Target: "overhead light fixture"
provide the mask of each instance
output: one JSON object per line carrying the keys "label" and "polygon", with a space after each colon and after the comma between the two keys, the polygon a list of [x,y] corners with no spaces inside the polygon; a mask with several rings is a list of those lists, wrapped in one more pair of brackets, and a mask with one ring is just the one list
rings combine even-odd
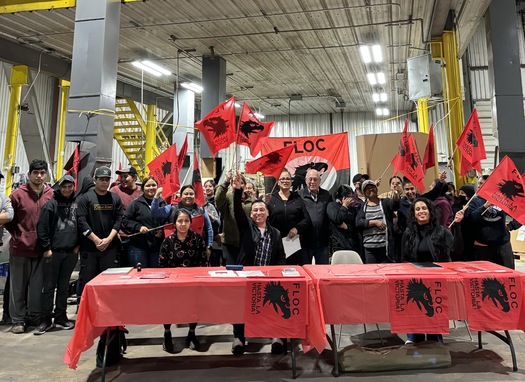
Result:
{"label": "overhead light fixture", "polygon": [[380,45],[373,45],[372,48],[372,54],[375,62],[378,63],[382,62],[383,60],[382,52],[381,47]]}
{"label": "overhead light fixture", "polygon": [[240,108],[241,106],[241,104],[237,102],[234,103],[236,104],[234,104],[236,108]]}
{"label": "overhead light fixture", "polygon": [[377,93],[373,93],[372,98],[374,103],[375,101],[375,103],[379,102],[380,98],[380,95]]}
{"label": "overhead light fixture", "polygon": [[388,116],[389,114],[389,110],[387,108],[383,108],[382,110],[382,114],[385,116]]}
{"label": "overhead light fixture", "polygon": [[158,77],[162,76],[162,73],[154,69],[143,64],[142,62],[138,61],[134,61],[133,60],[132,65],[140,69],[153,75]]}
{"label": "overhead light fixture", "polygon": [[254,113],[255,117],[260,120],[265,118],[265,116],[259,113]]}
{"label": "overhead light fixture", "polygon": [[378,116],[382,116],[383,114],[383,109],[381,108],[376,108],[376,115]]}
{"label": "overhead light fixture", "polygon": [[184,82],[180,84],[182,87],[192,91],[196,93],[202,93],[203,89],[203,87],[195,83],[191,82]]}
{"label": "overhead light fixture", "polygon": [[373,73],[367,73],[367,78],[370,84],[370,85],[374,85],[378,83],[377,82],[376,75]]}
{"label": "overhead light fixture", "polygon": [[362,59],[365,64],[367,64],[371,62],[372,60],[369,47],[366,45],[361,45],[359,48]]}
{"label": "overhead light fixture", "polygon": [[148,60],[144,60],[143,59],[142,64],[164,75],[171,75],[172,73],[170,71],[163,67]]}
{"label": "overhead light fixture", "polygon": [[379,95],[381,102],[386,102],[387,100],[387,94],[384,92],[380,94]]}
{"label": "overhead light fixture", "polygon": [[385,84],[386,82],[385,74],[383,72],[379,72],[376,74],[377,78],[377,82],[380,84]]}

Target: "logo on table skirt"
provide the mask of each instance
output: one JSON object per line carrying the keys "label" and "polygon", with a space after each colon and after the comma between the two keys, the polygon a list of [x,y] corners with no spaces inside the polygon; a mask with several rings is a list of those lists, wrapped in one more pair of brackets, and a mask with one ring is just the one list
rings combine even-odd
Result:
{"label": "logo on table skirt", "polygon": [[486,277],[484,278],[473,278],[469,279],[470,299],[471,308],[475,310],[482,309],[484,302],[490,303],[484,308],[501,310],[502,312],[507,313],[519,307],[518,301],[520,292],[515,277],[495,278],[497,277]]}
{"label": "logo on table skirt", "polygon": [[[251,306],[250,313],[253,315],[268,314],[268,312],[263,312],[263,308],[285,319],[290,319],[291,316],[299,315],[301,303],[301,284],[295,282],[287,283],[288,285],[284,285],[279,281],[277,282],[271,281],[267,283],[257,282],[253,282],[251,288]],[[290,299],[290,288],[292,296]]]}
{"label": "logo on table skirt", "polygon": [[443,313],[443,298],[442,281],[432,281],[433,289],[424,283],[422,279],[411,278],[413,279],[407,280],[403,279],[395,280],[394,285],[394,294],[395,312],[403,312],[408,309],[412,311],[411,306],[413,305],[417,306],[418,310],[427,316],[432,317],[437,313]]}

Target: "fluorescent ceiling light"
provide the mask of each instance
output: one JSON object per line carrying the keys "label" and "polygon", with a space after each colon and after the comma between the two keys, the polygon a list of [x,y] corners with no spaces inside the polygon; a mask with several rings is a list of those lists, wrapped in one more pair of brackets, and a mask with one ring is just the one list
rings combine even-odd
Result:
{"label": "fluorescent ceiling light", "polygon": [[170,71],[165,68],[150,61],[146,60],[145,60],[141,62],[143,63],[142,64],[165,75],[171,75],[172,73]]}
{"label": "fluorescent ceiling light", "polygon": [[141,62],[137,61],[133,61],[132,64],[136,67],[153,75],[159,77],[163,74],[162,73],[152,68],[145,65]]}
{"label": "fluorescent ceiling light", "polygon": [[202,93],[203,89],[203,87],[199,85],[192,82],[184,82],[180,84],[182,85],[181,86],[196,93]]}
{"label": "fluorescent ceiling light", "polygon": [[382,110],[382,114],[385,116],[388,116],[389,114],[389,110],[387,108],[383,108]]}
{"label": "fluorescent ceiling light", "polygon": [[260,120],[265,118],[265,116],[259,113],[254,113],[255,117]]}
{"label": "fluorescent ceiling light", "polygon": [[379,95],[381,102],[386,102],[387,100],[387,94],[384,92]]}
{"label": "fluorescent ceiling light", "polygon": [[368,46],[366,45],[361,45],[359,48],[363,62],[366,64],[370,63],[372,59],[371,58],[370,50]]}
{"label": "fluorescent ceiling light", "polygon": [[373,102],[377,103],[377,101],[378,103],[380,99],[380,95],[377,93],[373,93],[372,98],[373,98]]}
{"label": "fluorescent ceiling light", "polygon": [[381,108],[377,108],[376,111],[376,115],[379,116],[383,115],[383,109]]}
{"label": "fluorescent ceiling light", "polygon": [[241,104],[237,102],[235,102],[235,106],[236,108],[240,108],[241,106]]}
{"label": "fluorescent ceiling light", "polygon": [[382,62],[383,60],[382,52],[381,47],[380,45],[373,45],[372,48],[372,54],[375,62],[378,63]]}
{"label": "fluorescent ceiling light", "polygon": [[370,85],[374,85],[378,83],[377,82],[376,75],[373,73],[367,73],[367,78],[370,84]]}
{"label": "fluorescent ceiling light", "polygon": [[377,76],[377,80],[379,84],[385,84],[386,80],[385,75],[383,72],[379,72],[375,75]]}

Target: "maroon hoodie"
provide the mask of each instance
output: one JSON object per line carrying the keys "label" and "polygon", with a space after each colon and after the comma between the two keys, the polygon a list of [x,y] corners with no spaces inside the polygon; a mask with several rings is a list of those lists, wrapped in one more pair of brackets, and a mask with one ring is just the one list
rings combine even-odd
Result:
{"label": "maroon hoodie", "polygon": [[26,183],[21,186],[12,193],[10,197],[14,211],[14,217],[12,221],[5,225],[11,236],[9,250],[11,255],[26,257],[39,257],[43,255],[41,249],[37,247],[37,235],[36,230],[40,212],[45,203],[49,200],[53,198],[53,189],[46,184],[42,193],[38,194]]}

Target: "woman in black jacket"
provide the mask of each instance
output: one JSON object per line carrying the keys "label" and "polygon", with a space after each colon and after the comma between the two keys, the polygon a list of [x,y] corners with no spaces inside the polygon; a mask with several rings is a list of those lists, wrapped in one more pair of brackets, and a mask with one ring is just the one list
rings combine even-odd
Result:
{"label": "woman in black jacket", "polygon": [[[298,234],[301,238],[308,234],[311,224],[311,220],[302,198],[295,192],[291,191],[292,180],[290,172],[284,168],[278,180],[279,190],[273,193],[267,204],[269,212],[269,221],[272,227],[276,228],[280,233],[282,238],[287,237],[292,240]],[[287,258],[286,263],[292,265],[302,265],[306,263],[306,260],[301,249]]]}
{"label": "woman in black jacket", "polygon": [[339,250],[350,250],[359,251],[359,247],[357,244],[357,240],[355,222],[356,210],[351,206],[353,199],[353,192],[351,187],[347,185],[341,185],[338,189],[335,195],[336,201],[329,203],[327,207],[327,214],[330,221],[331,239],[331,246],[332,252]]}
{"label": "woman in black jacket", "polygon": [[[408,218],[408,224],[402,238],[402,260],[410,262],[446,262],[450,261],[450,252],[453,247],[454,239],[451,233],[439,223],[435,207],[430,200],[420,197],[412,204]],[[408,333],[406,344],[411,344],[427,340],[430,341],[442,342],[442,335],[438,334],[418,334]]]}
{"label": "woman in black jacket", "polygon": [[[151,214],[151,204],[158,187],[157,180],[152,176],[145,178],[141,186],[143,193],[138,198],[131,202],[126,211],[123,221],[124,230],[130,234],[138,234],[130,237],[129,253],[128,253],[130,265],[136,267],[139,262],[144,268],[149,267],[156,268],[159,264],[159,252],[164,236],[162,228],[156,230],[150,231],[151,228],[158,227],[164,224],[166,219],[160,218],[153,218]],[[166,202],[160,200],[160,207],[164,206]]]}

